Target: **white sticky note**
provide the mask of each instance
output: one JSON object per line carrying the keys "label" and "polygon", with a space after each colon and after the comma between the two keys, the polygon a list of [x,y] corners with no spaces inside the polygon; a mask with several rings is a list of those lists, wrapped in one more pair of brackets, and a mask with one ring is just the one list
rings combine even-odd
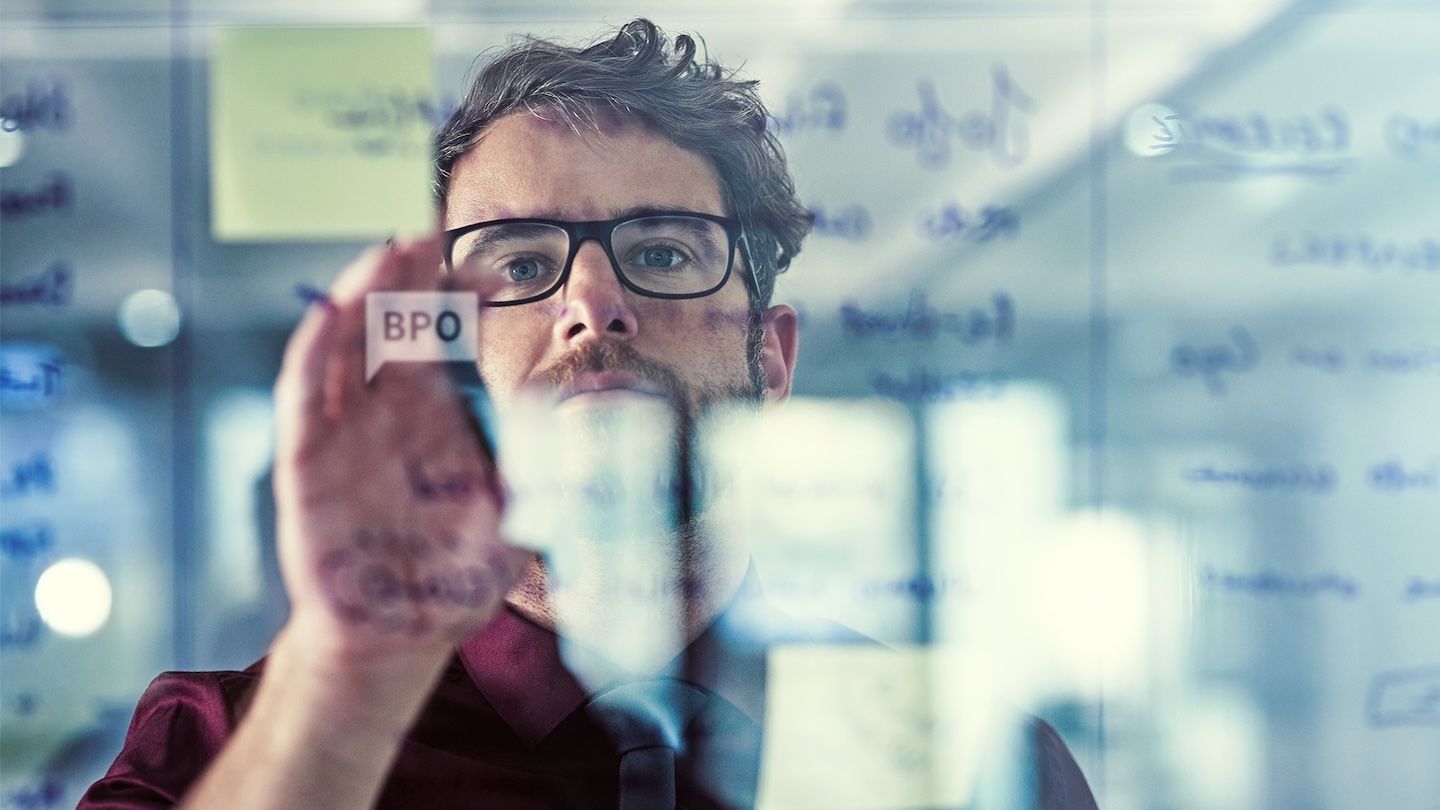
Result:
{"label": "white sticky note", "polygon": [[636,674],[652,674],[683,650],[688,584],[685,580],[683,536],[678,533],[675,483],[679,448],[676,442],[676,416],[666,400],[639,395],[628,401],[586,404],[581,397],[560,404],[544,396],[515,398],[500,411],[499,460],[506,484],[507,502],[501,533],[508,541],[543,553],[548,573],[547,593],[566,666],[585,685],[595,688],[614,675],[607,663]]}
{"label": "white sticky note", "polygon": [[783,408],[739,409],[715,414],[703,424],[699,447],[705,475],[707,523],[724,542],[749,545],[768,598],[783,612],[828,618],[875,638],[904,638],[927,604],[911,595],[921,579],[915,541],[914,440],[909,416],[893,403],[882,401],[832,402],[795,398]]}
{"label": "white sticky note", "polygon": [[769,652],[765,728],[757,806],[766,810],[918,808],[963,806],[975,792],[978,772],[994,738],[997,700],[985,658],[949,648],[807,644],[777,646]]}

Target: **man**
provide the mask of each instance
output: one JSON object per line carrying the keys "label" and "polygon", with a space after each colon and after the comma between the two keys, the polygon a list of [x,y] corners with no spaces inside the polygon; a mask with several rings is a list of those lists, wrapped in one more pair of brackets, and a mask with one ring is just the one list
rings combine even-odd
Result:
{"label": "man", "polygon": [[[796,312],[769,304],[775,276],[797,252],[809,226],[751,83],[729,80],[716,65],[696,61],[692,39],[666,40],[650,22],[639,19],[594,46],[577,50],[531,40],[490,63],[439,137],[439,187],[444,234],[373,249],[346,270],[292,336],[276,387],[279,428],[275,479],[280,557],[293,612],[265,659],[243,672],[162,674],[141,699],[124,750],[80,805],[89,808],[184,806],[188,808],[721,807],[753,804],[764,693],[764,652],[729,632],[737,594],[748,577],[746,556],[715,548],[692,522],[676,534],[685,599],[672,678],[636,680],[598,694],[567,670],[554,629],[565,626],[543,564],[499,537],[505,496],[487,449],[444,371],[432,364],[388,364],[368,384],[364,379],[365,295],[383,291],[448,288],[475,292],[492,305],[481,318],[479,372],[503,420],[535,391],[580,412],[659,400],[674,405],[684,426],[715,402],[779,402],[789,396],[797,351]],[[1052,730],[1035,727],[1039,803],[1046,807],[1094,807],[1082,776]],[[415,477],[464,483],[437,497],[416,497]],[[856,634],[833,628],[824,638],[856,641]]]}

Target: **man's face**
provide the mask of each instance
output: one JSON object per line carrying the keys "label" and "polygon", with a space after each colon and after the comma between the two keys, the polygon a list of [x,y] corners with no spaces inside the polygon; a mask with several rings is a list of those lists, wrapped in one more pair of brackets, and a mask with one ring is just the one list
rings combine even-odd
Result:
{"label": "man's face", "polygon": [[[490,310],[481,321],[479,373],[501,408],[522,391],[558,392],[570,407],[640,396],[665,395],[692,415],[711,402],[727,398],[778,399],[788,395],[794,352],[794,313],[782,306],[754,318],[741,272],[748,272],[738,257],[726,286],[714,294],[700,299],[672,300],[644,297],[623,287],[600,243],[589,241],[580,246],[565,285],[544,301]],[[445,229],[493,219],[527,217],[579,221],[608,219],[635,208],[668,209],[725,215],[720,182],[709,162],[641,125],[600,118],[601,133],[577,134],[564,124],[516,113],[496,121],[454,168],[444,218]]]}

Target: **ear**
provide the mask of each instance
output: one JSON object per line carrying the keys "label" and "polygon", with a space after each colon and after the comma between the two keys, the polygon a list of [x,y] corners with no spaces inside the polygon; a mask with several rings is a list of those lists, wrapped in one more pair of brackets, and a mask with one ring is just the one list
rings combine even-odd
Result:
{"label": "ear", "polygon": [[780,402],[786,400],[790,395],[797,358],[798,344],[798,316],[794,309],[786,305],[777,305],[768,309],[763,316],[763,341],[761,363],[765,381],[764,400],[768,402]]}

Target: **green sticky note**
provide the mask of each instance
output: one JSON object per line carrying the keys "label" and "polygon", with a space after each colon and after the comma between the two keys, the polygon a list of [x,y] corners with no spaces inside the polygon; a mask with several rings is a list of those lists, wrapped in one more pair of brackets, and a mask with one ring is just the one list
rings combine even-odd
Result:
{"label": "green sticky note", "polygon": [[371,239],[398,233],[427,232],[433,225],[431,130],[434,111],[433,45],[430,30],[421,28],[244,28],[219,31],[212,62],[210,101],[213,233],[218,240]]}

